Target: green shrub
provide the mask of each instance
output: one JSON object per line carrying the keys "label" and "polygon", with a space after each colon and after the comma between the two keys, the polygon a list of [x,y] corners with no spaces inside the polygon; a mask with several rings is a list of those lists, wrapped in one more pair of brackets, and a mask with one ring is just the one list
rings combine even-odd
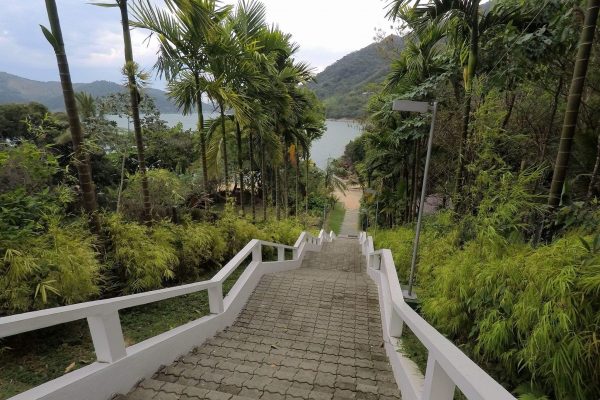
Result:
{"label": "green shrub", "polygon": [[2,193],[19,188],[23,189],[30,193],[40,190],[47,186],[51,181],[53,176],[59,171],[59,167],[57,159],[50,153],[37,147],[33,143],[25,142],[15,147],[6,147],[4,151],[0,151],[0,193]]}
{"label": "green shrub", "polygon": [[165,280],[173,279],[175,269],[179,262],[175,245],[176,237],[172,230],[167,226],[160,224],[153,227],[148,227],[135,222],[126,222],[117,214],[110,214],[105,216],[105,225],[110,238],[115,265],[113,269],[117,283],[123,293],[131,293],[160,288]]}
{"label": "green shrub", "polygon": [[414,236],[413,230],[405,227],[401,227],[394,230],[379,230],[371,231],[370,233],[373,237],[376,248],[387,248],[392,250],[394,261],[400,282],[404,283],[408,281],[411,262],[412,247]]}
{"label": "green shrub", "polygon": [[225,208],[220,219],[216,221],[215,225],[220,232],[227,245],[227,250],[225,257],[227,260],[233,256],[247,244],[251,239],[258,239],[269,240],[268,236],[264,234],[261,230],[249,221],[238,216],[235,211],[233,204],[229,203]]}
{"label": "green shrub", "polygon": [[[177,207],[183,204],[189,193],[190,189],[176,173],[163,169],[151,169],[146,172],[148,180],[152,213],[153,216],[158,219],[171,216],[171,211],[172,207]],[[143,203],[141,188],[141,175],[137,173],[129,177],[127,185],[122,194],[122,202],[124,214],[133,219],[141,219]]]}
{"label": "green shrub", "polygon": [[261,226],[261,229],[264,233],[266,240],[289,245],[294,245],[299,236],[303,230],[302,224],[297,220],[289,218],[278,221],[274,219],[268,220],[265,224]]}
{"label": "green shrub", "polygon": [[12,240],[0,237],[0,253],[2,257],[0,264],[0,312],[4,313],[23,312],[37,309],[86,301],[99,294],[99,283],[100,266],[93,243],[93,239],[82,220],[78,220],[68,225],[61,224],[58,218],[50,217],[43,222],[47,227],[44,232],[19,237]]}
{"label": "green shrub", "polygon": [[178,281],[183,282],[197,280],[202,272],[206,272],[207,268],[220,264],[226,251],[226,243],[219,230],[214,226],[204,223],[194,223],[190,222],[183,225],[177,225],[169,224],[170,228],[175,232],[178,252],[179,264],[175,270],[175,274]]}
{"label": "green shrub", "polygon": [[[523,386],[557,399],[578,399],[597,398],[600,394],[600,348],[597,337],[600,309],[600,236],[581,238],[576,230],[550,244],[536,248],[519,240],[492,242],[490,235],[483,241],[479,236],[458,247],[459,230],[442,221],[444,216],[427,220],[421,244],[420,261],[417,280],[422,313],[429,322],[452,340],[511,390],[523,391]],[[378,231],[374,237],[377,248],[390,247],[402,271],[410,260],[412,229],[403,227],[393,231]]]}

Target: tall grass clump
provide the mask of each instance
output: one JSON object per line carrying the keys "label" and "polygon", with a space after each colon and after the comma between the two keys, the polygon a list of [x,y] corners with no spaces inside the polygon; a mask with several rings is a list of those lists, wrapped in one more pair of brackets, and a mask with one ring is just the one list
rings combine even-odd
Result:
{"label": "tall grass clump", "polygon": [[184,282],[196,280],[204,273],[210,269],[220,265],[227,250],[227,244],[218,228],[206,223],[197,223],[187,222],[181,225],[166,224],[175,234],[179,263],[175,271],[177,281]]}
{"label": "tall grass clump", "polygon": [[0,240],[0,252],[4,255],[0,262],[0,313],[15,313],[85,301],[98,295],[100,291],[99,283],[100,267],[92,238],[83,220],[78,220],[68,224],[61,223],[58,218],[52,217],[45,221],[47,229],[35,235],[24,235],[15,240]]}
{"label": "tall grass clump", "polygon": [[110,239],[114,260],[112,281],[121,293],[131,293],[160,288],[165,280],[172,280],[175,276],[175,269],[179,262],[175,245],[176,238],[172,230],[163,225],[150,227],[134,222],[127,222],[119,214],[108,214],[105,219],[107,235]]}
{"label": "tall grass clump", "polygon": [[[425,318],[510,390],[527,398],[587,399],[600,397],[600,347],[597,334],[600,323],[600,236],[597,225],[577,228],[576,224],[548,243],[536,247],[526,240],[527,221],[540,211],[538,200],[527,190],[539,175],[539,171],[523,171],[515,174],[502,167],[478,173],[479,190],[469,194],[477,198],[478,210],[459,219],[449,211],[427,217],[424,224],[417,281],[422,313]],[[393,251],[401,282],[410,260],[413,232],[413,226],[405,226],[395,230],[379,231],[374,236],[376,248],[389,248]]]}

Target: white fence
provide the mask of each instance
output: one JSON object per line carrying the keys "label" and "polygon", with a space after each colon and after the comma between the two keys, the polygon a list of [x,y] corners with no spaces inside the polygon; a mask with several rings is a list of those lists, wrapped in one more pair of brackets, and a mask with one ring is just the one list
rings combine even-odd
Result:
{"label": "white fence", "polygon": [[[171,362],[233,323],[262,276],[266,273],[290,270],[300,266],[306,251],[320,251],[323,241],[331,241],[335,236],[334,232],[327,233],[322,230],[317,238],[305,232],[300,235],[294,246],[289,246],[253,239],[217,273],[211,280],[126,296],[59,307],[0,318],[0,338],[86,318],[87,319],[97,359],[95,363],[72,372],[15,396],[11,400],[39,399],[50,400],[79,399],[94,400],[105,400],[117,393],[125,393],[142,378],[152,375],[160,366]],[[119,317],[119,310],[197,292],[208,290],[210,314],[126,348]],[[251,261],[226,296],[223,296],[223,283],[249,256]],[[262,261],[262,247],[272,247],[277,249],[277,261]],[[292,251],[292,259],[285,260],[285,250]]]}
{"label": "white fence", "polygon": [[[392,367],[396,381],[400,387],[403,400],[452,400],[457,386],[469,400],[516,400],[511,394],[492,378],[452,343],[430,325],[404,301],[391,251],[387,249],[374,251],[373,239],[364,232],[360,233],[359,240],[363,254],[366,258],[368,274],[378,286],[384,338],[386,351]],[[428,351],[427,369],[424,378],[415,363],[398,351],[405,323]]]}

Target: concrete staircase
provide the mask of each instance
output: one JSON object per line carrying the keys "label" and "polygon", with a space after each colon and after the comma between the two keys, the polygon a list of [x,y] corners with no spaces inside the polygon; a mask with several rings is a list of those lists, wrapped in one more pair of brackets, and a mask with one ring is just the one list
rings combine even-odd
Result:
{"label": "concrete staircase", "polygon": [[334,242],[325,244],[321,252],[307,255],[300,269],[264,275],[244,309],[234,324],[172,364],[162,368],[151,378],[143,381],[127,395],[119,398],[128,400],[165,399],[394,399],[401,398],[384,349],[376,287],[364,272],[356,240],[339,239]]}

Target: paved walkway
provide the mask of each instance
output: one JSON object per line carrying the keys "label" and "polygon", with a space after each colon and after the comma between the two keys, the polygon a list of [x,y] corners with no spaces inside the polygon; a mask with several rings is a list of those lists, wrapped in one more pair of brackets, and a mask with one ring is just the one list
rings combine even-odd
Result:
{"label": "paved walkway", "polygon": [[291,271],[265,275],[234,324],[181,359],[157,372],[153,378],[144,381],[125,398],[129,400],[150,399],[217,399],[230,400],[255,399],[400,399],[399,393],[383,347],[377,289],[361,267],[358,242],[353,239],[338,238],[332,243],[326,243],[320,253],[308,253],[301,268]]}
{"label": "paved walkway", "polygon": [[340,229],[340,235],[347,236],[357,236],[358,232],[359,210],[346,210],[344,218],[342,225]]}

